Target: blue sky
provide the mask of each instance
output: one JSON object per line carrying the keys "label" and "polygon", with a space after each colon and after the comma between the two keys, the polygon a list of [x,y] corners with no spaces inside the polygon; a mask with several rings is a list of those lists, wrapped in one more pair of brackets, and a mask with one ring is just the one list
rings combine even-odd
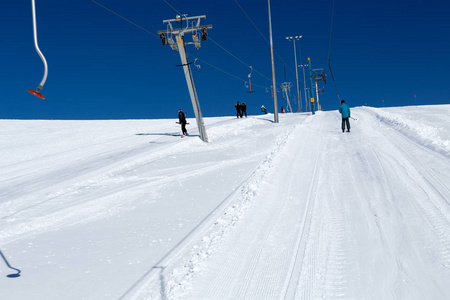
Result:
{"label": "blue sky", "polygon": [[[28,93],[27,88],[35,89],[42,79],[43,65],[34,48],[32,32],[31,0],[11,0],[0,3],[2,15],[0,20],[2,45],[0,89],[3,97],[0,119],[124,119],[175,118],[179,108],[187,111],[189,117],[194,117],[186,83],[180,64],[179,54],[161,43],[160,39],[120,18],[89,0],[36,0],[39,45],[48,62],[49,70],[48,79],[41,93],[47,98],[42,100]],[[341,99],[345,99],[350,106],[394,106],[415,105],[415,94],[418,104],[450,104],[449,70],[450,66],[450,1],[347,0],[336,1],[330,51],[331,65]],[[201,69],[193,68],[193,74],[203,115],[207,117],[234,115],[235,101],[247,102],[249,114],[258,114],[261,104],[273,112],[273,101],[265,87],[270,88],[271,82],[270,49],[267,43],[234,0],[212,1],[194,1],[166,0],[177,10],[190,16],[207,15],[204,24],[214,25],[209,34],[210,40],[203,42],[199,51],[189,44],[187,51],[207,63],[200,63]],[[285,36],[302,35],[302,40],[296,44],[298,63],[306,63],[307,57],[311,58],[312,68],[323,68],[327,73],[327,84],[320,101],[324,110],[335,110],[339,103],[327,64],[329,45],[332,0],[309,1],[273,0],[271,6],[277,85],[286,79],[294,85],[291,96],[296,98],[293,42],[286,41]],[[98,2],[149,31],[155,33],[166,28],[162,20],[175,18],[176,12],[164,0],[98,0]],[[237,0],[268,41],[269,35],[267,1]],[[252,82],[255,93],[248,93],[244,83],[250,70],[250,65],[260,73],[252,72]],[[286,100],[278,93],[279,107],[286,106]],[[303,72],[299,69],[300,85],[303,89]],[[302,108],[305,100],[302,92]]]}

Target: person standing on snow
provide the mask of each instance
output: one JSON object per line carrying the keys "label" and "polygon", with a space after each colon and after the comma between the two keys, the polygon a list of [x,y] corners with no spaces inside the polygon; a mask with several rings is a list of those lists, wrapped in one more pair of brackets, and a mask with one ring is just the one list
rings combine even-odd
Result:
{"label": "person standing on snow", "polygon": [[235,106],[237,114],[237,118],[241,117],[242,118],[241,106],[238,100]]}
{"label": "person standing on snow", "polygon": [[247,119],[246,105],[244,101],[241,105],[241,118],[244,114]]}
{"label": "person standing on snow", "polygon": [[183,135],[188,135],[186,128],[187,121],[186,120],[186,113],[184,113],[180,108],[178,112],[179,124],[181,124],[181,127]]}
{"label": "person standing on snow", "polygon": [[341,112],[342,120],[342,132],[346,131],[345,130],[345,126],[347,126],[347,132],[350,132],[350,124],[349,119],[351,115],[349,106],[345,103],[345,100],[342,100],[339,109],[340,114]]}

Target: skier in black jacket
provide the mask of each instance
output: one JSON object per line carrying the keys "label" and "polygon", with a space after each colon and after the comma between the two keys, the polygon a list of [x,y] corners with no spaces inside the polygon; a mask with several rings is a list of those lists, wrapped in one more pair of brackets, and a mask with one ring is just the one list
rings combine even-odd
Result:
{"label": "skier in black jacket", "polygon": [[237,114],[237,118],[240,118],[238,117],[242,118],[241,106],[239,102],[238,100],[235,106]]}
{"label": "skier in black jacket", "polygon": [[186,113],[185,113],[180,109],[179,108],[178,114],[179,120],[179,124],[181,124],[181,127],[183,135],[188,135],[186,128],[187,121],[186,120]]}
{"label": "skier in black jacket", "polygon": [[244,101],[241,105],[241,118],[244,114],[245,116],[246,118],[247,116],[246,108],[247,108],[245,103]]}

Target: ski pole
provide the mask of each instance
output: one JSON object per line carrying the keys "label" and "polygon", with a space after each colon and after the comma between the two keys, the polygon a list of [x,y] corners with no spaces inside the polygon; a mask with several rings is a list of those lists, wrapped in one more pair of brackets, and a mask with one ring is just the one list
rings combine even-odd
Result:
{"label": "ski pole", "polygon": [[356,118],[350,117],[348,117],[354,120],[358,120]]}

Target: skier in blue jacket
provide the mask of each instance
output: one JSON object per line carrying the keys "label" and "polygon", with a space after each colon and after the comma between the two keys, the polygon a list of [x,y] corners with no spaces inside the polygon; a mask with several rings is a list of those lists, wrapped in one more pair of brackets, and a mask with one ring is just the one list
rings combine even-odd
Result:
{"label": "skier in blue jacket", "polygon": [[347,127],[347,132],[350,132],[350,124],[349,119],[351,115],[349,106],[345,103],[345,100],[342,100],[339,109],[340,114],[341,112],[342,120],[342,132],[346,131],[345,130],[345,124]]}

